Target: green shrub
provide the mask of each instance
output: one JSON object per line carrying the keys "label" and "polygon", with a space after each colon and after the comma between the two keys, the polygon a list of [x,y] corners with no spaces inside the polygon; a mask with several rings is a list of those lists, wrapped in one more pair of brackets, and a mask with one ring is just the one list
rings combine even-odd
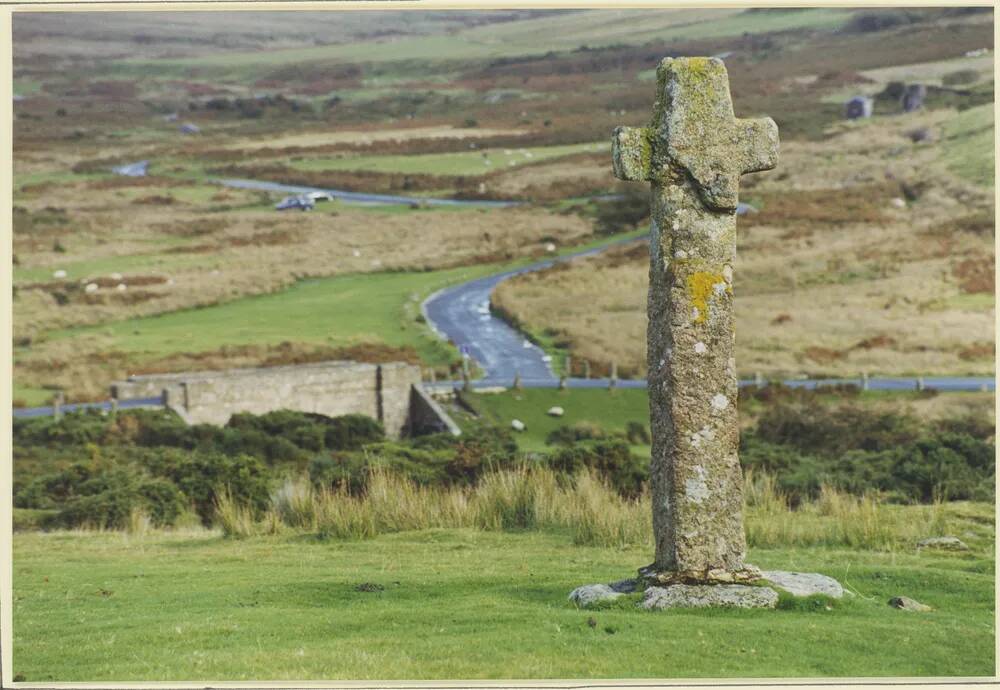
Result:
{"label": "green shrub", "polygon": [[351,450],[358,449],[367,444],[381,441],[385,439],[384,429],[380,423],[370,417],[354,414],[331,418],[324,418],[324,424],[326,428],[324,439],[325,447],[330,450]]}
{"label": "green shrub", "polygon": [[965,433],[939,430],[943,428],[968,428],[984,437],[988,430],[978,422],[943,424],[917,434],[918,424],[913,420],[901,415],[872,413],[863,421],[863,415],[841,411],[826,416],[820,409],[817,413],[764,416],[755,431],[741,435],[740,457],[744,467],[774,476],[777,488],[795,504],[818,496],[822,487],[826,485],[858,495],[879,491],[894,500],[904,502],[965,499],[990,500],[994,490],[990,479],[995,474],[995,449],[991,441]]}
{"label": "green shrub", "polygon": [[644,483],[648,477],[648,468],[643,459],[631,453],[627,443],[619,438],[579,444],[559,450],[548,457],[547,463],[550,468],[565,475],[576,476],[582,471],[589,469],[596,471],[599,477],[624,496],[636,496],[640,494]]}
{"label": "green shrub", "polygon": [[457,438],[451,459],[444,468],[449,482],[461,484],[472,484],[488,470],[512,467],[517,462],[518,454],[517,444],[508,428],[495,427],[479,427]]}
{"label": "green shrub", "polygon": [[125,526],[133,509],[139,506],[138,479],[136,471],[122,467],[114,467],[103,471],[96,472],[75,486],[72,495],[65,500],[54,521],[63,527],[91,526],[101,528],[121,528]]}
{"label": "green shrub", "polygon": [[15,495],[14,506],[21,508],[48,509],[54,508],[79,494],[79,487],[89,480],[94,474],[90,467],[82,463],[75,463],[64,470],[51,474],[38,477],[29,483]]}
{"label": "green shrub", "polygon": [[609,435],[599,426],[590,422],[578,422],[570,426],[561,426],[549,433],[546,437],[545,444],[552,445],[561,445],[570,446],[580,441],[591,440],[598,440],[606,438]]}
{"label": "green shrub", "polygon": [[230,456],[217,452],[200,450],[193,452],[185,452],[174,449],[163,449],[159,452],[150,456],[148,469],[152,474],[171,480],[192,505],[204,525],[211,525],[217,499],[221,491],[228,491],[233,500],[256,511],[263,511],[269,503],[269,474],[267,468],[258,458],[246,454]]}
{"label": "green shrub", "polygon": [[838,455],[851,450],[877,451],[891,448],[914,441],[922,431],[922,424],[913,417],[893,412],[878,412],[859,407],[845,405],[833,410],[819,405],[778,404],[767,409],[759,419],[754,433],[762,440],[790,446],[804,452],[828,455]]}
{"label": "green shrub", "polygon": [[42,445],[47,446],[70,445],[81,445],[97,442],[103,439],[108,429],[108,418],[98,410],[86,409],[66,413],[58,421],[53,417],[19,418],[13,420],[13,436],[15,445]]}
{"label": "green shrub", "polygon": [[153,524],[157,526],[166,526],[175,524],[184,509],[184,497],[175,484],[165,478],[152,478],[139,483],[138,492],[144,501],[149,516]]}
{"label": "green shrub", "polygon": [[643,423],[636,421],[631,421],[627,423],[625,433],[627,440],[634,445],[650,445],[651,439],[649,428]]}

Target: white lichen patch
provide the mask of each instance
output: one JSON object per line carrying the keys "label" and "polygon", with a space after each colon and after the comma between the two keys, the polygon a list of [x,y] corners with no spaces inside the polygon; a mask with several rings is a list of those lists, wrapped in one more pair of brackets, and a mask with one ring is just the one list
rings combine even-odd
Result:
{"label": "white lichen patch", "polygon": [[681,249],[677,249],[674,254],[676,259],[685,259],[688,257],[688,253],[685,250]]}
{"label": "white lichen patch", "polygon": [[691,320],[697,322],[698,320],[700,315],[700,311],[697,307],[693,307],[692,309],[692,313]]}
{"label": "white lichen patch", "polygon": [[680,224],[679,219],[675,219],[672,225],[672,229],[675,231],[679,230],[680,226]]}
{"label": "white lichen patch", "polygon": [[690,441],[693,448],[698,448],[705,442],[714,440],[715,436],[714,430],[710,427],[706,425],[697,432],[691,434]]}
{"label": "white lichen patch", "polygon": [[705,480],[705,470],[700,466],[694,466],[694,470],[698,476],[687,479],[685,483],[685,492],[688,500],[697,504],[701,504],[708,496],[709,492],[707,484]]}
{"label": "white lichen patch", "polygon": [[699,354],[703,354],[707,352],[707,347],[704,342],[700,342],[695,343],[694,348],[695,353]]}
{"label": "white lichen patch", "polygon": [[724,282],[720,282],[712,285],[713,293],[714,291],[715,296],[722,296],[726,293],[728,289],[728,285]]}
{"label": "white lichen patch", "polygon": [[727,265],[722,269],[722,274],[727,283],[732,283],[733,277],[733,270],[731,266]]}
{"label": "white lichen patch", "polygon": [[728,399],[724,394],[718,393],[712,398],[711,403],[712,408],[717,411],[720,412],[724,410],[728,407],[729,403]]}

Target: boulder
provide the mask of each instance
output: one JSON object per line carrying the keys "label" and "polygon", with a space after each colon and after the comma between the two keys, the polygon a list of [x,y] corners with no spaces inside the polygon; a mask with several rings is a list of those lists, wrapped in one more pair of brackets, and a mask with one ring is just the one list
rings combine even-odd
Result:
{"label": "boulder", "polygon": [[833,578],[817,573],[806,573],[782,571],[765,571],[761,574],[765,580],[795,596],[805,597],[818,594],[837,599],[842,598],[845,592],[842,586]]}
{"label": "boulder", "polygon": [[550,408],[547,412],[548,416],[559,417],[564,416],[564,409],[559,406],[555,406]]}
{"label": "boulder", "polygon": [[670,608],[694,608],[717,607],[742,608],[775,608],[778,602],[778,592],[768,587],[762,587],[742,585],[689,585],[680,584],[664,587],[650,587],[645,590],[644,598],[639,606],[647,610],[660,610]]}
{"label": "boulder", "polygon": [[950,536],[926,538],[917,543],[918,548],[932,548],[950,550],[959,550],[964,551],[970,549],[966,544],[956,537]]}
{"label": "boulder", "polygon": [[569,596],[570,601],[574,602],[579,608],[587,608],[604,601],[612,601],[624,595],[617,591],[610,586],[605,584],[594,584],[579,587],[572,591]]}
{"label": "boulder", "polygon": [[929,606],[921,603],[908,597],[902,596],[897,596],[889,600],[888,604],[892,607],[898,609],[915,612],[927,612],[933,609]]}
{"label": "boulder", "polygon": [[518,419],[514,419],[511,423],[511,427],[516,431],[521,432],[525,431],[526,427],[524,423]]}

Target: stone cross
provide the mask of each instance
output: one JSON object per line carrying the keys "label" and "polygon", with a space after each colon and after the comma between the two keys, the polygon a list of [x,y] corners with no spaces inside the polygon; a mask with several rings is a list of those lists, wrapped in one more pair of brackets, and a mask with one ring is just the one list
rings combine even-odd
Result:
{"label": "stone cross", "polygon": [[778,129],[772,119],[735,119],[724,62],[706,58],[666,58],[657,69],[657,97],[651,125],[645,128],[618,127],[613,134],[613,166],[618,179],[651,182],[650,282],[648,304],[648,381],[652,437],[651,483],[656,561],[639,572],[649,583],[719,583],[755,580],[761,572],[744,562],[746,546],[742,517],[742,477],[738,458],[737,377],[734,355],[733,270],[736,251],[736,213],[740,175],[775,168],[778,151]]}

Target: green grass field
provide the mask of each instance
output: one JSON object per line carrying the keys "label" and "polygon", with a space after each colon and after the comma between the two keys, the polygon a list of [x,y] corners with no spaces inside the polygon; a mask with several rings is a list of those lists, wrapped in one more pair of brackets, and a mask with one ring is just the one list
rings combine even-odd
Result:
{"label": "green grass field", "polygon": [[[246,297],[209,307],[179,310],[157,315],[51,332],[45,337],[55,340],[97,335],[107,340],[107,347],[126,352],[153,355],[213,350],[226,345],[282,343],[293,333],[296,341],[337,346],[365,343],[382,343],[392,346],[413,346],[428,364],[439,364],[450,360],[445,344],[425,325],[417,320],[422,300],[439,289],[526,264],[527,259],[505,264],[480,264],[436,271],[353,274],[301,281],[282,291],[264,295]],[[642,233],[638,231],[562,249],[560,253],[582,250]]]}
{"label": "green grass field", "polygon": [[437,363],[447,359],[442,352],[443,344],[426,327],[415,320],[421,299],[447,285],[476,278],[492,271],[493,266],[474,266],[431,272],[392,272],[349,275],[301,281],[281,292],[243,298],[212,307],[176,311],[163,314],[52,333],[51,339],[67,338],[85,334],[100,334],[109,339],[109,347],[127,352],[163,355],[177,352],[214,350],[225,345],[252,344],[277,344],[287,340],[292,333],[297,342],[328,344],[335,347],[367,342],[379,342],[394,346],[413,345],[428,362]]}
{"label": "green grass field", "polygon": [[[575,586],[627,577],[650,560],[644,549],[620,550],[572,546],[567,536],[555,533],[491,533],[472,530],[432,530],[395,534],[360,542],[321,541],[306,536],[228,540],[206,533],[137,536],[109,533],[18,533],[14,540],[14,673],[29,682],[139,680],[545,678],[678,678],[868,676],[985,676],[994,674],[993,561],[985,554],[880,553],[823,549],[753,550],[750,561],[762,567],[825,572],[859,594],[827,610],[823,605],[765,611],[678,611],[649,613],[633,609],[580,612],[566,598]],[[917,614],[890,609],[886,600],[902,593],[935,607],[933,613]],[[357,591],[361,583],[381,585],[383,591]]]}
{"label": "green grass field", "polygon": [[[527,425],[525,431],[516,434],[519,449],[531,452],[553,450],[545,442],[546,436],[557,428],[583,422],[593,424],[608,432],[624,432],[627,422],[636,421],[648,426],[649,415],[648,398],[645,389],[618,389],[612,392],[605,389],[574,389],[562,391],[555,389],[527,389],[520,391],[508,390],[502,393],[472,395],[471,400],[486,420],[508,429],[513,419],[519,419]],[[551,417],[546,412],[553,406],[564,407],[564,417]],[[648,456],[650,451],[649,446],[633,446],[633,452]]]}
{"label": "green grass field", "polygon": [[992,187],[995,179],[994,150],[994,108],[990,104],[975,107],[959,113],[945,125],[942,159],[951,171],[964,178],[983,186]]}
{"label": "green grass field", "polygon": [[290,167],[307,171],[338,170],[359,170],[383,172],[397,172],[411,174],[460,175],[477,175],[540,161],[553,159],[578,153],[606,151],[608,147],[605,142],[559,146],[507,149],[488,149],[456,153],[405,155],[366,156],[310,159],[290,162]]}
{"label": "green grass field", "polygon": [[595,11],[580,11],[569,17],[548,17],[463,29],[447,35],[403,36],[389,43],[367,40],[328,45],[241,53],[227,53],[179,59],[166,58],[154,60],[135,58],[118,62],[114,69],[123,74],[155,74],[161,76],[189,76],[195,68],[200,76],[210,75],[239,81],[253,79],[261,70],[290,64],[354,62],[391,63],[397,68],[412,68],[411,62],[486,60],[490,58],[541,54],[548,50],[572,50],[582,45],[593,47],[620,44],[640,44],[655,40],[684,40],[718,38],[752,33],[798,29],[832,28],[844,24],[851,11],[839,9],[818,9],[808,12],[786,11],[757,12],[693,9],[639,13]]}

